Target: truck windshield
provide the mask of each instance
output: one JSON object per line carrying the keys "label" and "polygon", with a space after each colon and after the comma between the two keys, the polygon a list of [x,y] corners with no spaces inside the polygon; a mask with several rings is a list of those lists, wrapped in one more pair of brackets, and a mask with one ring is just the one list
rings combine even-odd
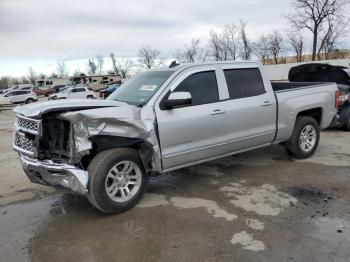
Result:
{"label": "truck windshield", "polygon": [[174,71],[168,70],[170,71],[152,71],[141,73],[132,78],[123,84],[116,90],[106,99],[111,100],[115,100],[125,102],[129,104],[138,106],[143,105],[148,102],[155,93],[159,88],[171,75]]}

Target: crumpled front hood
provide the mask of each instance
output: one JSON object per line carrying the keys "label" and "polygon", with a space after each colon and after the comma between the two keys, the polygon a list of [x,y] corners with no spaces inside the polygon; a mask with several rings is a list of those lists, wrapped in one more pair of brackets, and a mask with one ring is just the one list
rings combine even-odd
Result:
{"label": "crumpled front hood", "polygon": [[63,99],[65,100],[57,100],[53,101],[41,102],[25,105],[18,106],[14,108],[14,112],[28,117],[37,117],[43,114],[50,112],[57,112],[67,110],[78,110],[98,108],[105,107],[117,107],[127,105],[126,103],[118,101],[108,100],[102,100],[96,99],[98,100],[88,99],[67,99],[69,100]]}

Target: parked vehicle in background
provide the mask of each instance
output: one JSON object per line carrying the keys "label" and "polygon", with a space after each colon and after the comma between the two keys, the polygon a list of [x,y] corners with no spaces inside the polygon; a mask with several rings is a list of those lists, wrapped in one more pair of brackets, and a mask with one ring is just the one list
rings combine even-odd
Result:
{"label": "parked vehicle in background", "polygon": [[115,84],[111,85],[107,88],[100,91],[100,97],[106,98],[111,94],[118,88],[119,88],[120,84]]}
{"label": "parked vehicle in background", "polygon": [[0,90],[0,94],[3,94],[13,90],[30,90],[34,87],[33,86],[32,84],[21,84],[19,85],[15,85],[3,90]]}
{"label": "parked vehicle in background", "polygon": [[[284,145],[289,155],[299,159],[309,158],[317,149],[320,137],[320,129],[328,127],[336,113],[337,88],[335,84],[317,84],[271,83],[262,70],[262,64],[255,62],[213,62],[209,63],[188,64],[148,71],[139,74],[122,85],[105,100],[86,101],[82,100],[62,101],[41,103],[36,106],[16,107],[17,122],[13,143],[14,149],[18,151],[26,173],[32,182],[64,187],[88,197],[91,203],[103,212],[113,214],[125,211],[134,206],[142,197],[147,188],[149,176],[182,168],[222,157],[276,144]],[[34,122],[36,126],[29,131],[24,128]]]}
{"label": "parked vehicle in background", "polygon": [[336,118],[334,120],[331,125],[331,127],[335,127],[342,128],[345,130],[350,131],[350,68],[339,66],[335,66],[327,64],[315,63],[310,63],[297,66],[290,69],[289,74],[289,82],[332,82],[336,83],[339,91],[339,104]]}
{"label": "parked vehicle in background", "polygon": [[38,98],[36,94],[31,90],[12,90],[14,91],[10,91],[2,95],[3,97],[8,98],[9,98],[12,104],[24,103],[29,104],[38,101]]}
{"label": "parked vehicle in background", "polygon": [[51,79],[37,79],[35,83],[34,92],[39,96],[49,96],[50,94],[57,93],[60,88],[67,85],[72,85],[72,81],[68,80],[70,79],[62,78],[53,78]]}
{"label": "parked vehicle in background", "polygon": [[0,105],[10,105],[12,104],[10,98],[8,97],[4,97],[3,94],[0,94]]}
{"label": "parked vehicle in background", "polygon": [[50,100],[63,99],[91,99],[96,98],[96,94],[95,93],[91,88],[84,86],[81,86],[77,87],[69,87],[60,92],[59,93],[50,95],[48,99]]}

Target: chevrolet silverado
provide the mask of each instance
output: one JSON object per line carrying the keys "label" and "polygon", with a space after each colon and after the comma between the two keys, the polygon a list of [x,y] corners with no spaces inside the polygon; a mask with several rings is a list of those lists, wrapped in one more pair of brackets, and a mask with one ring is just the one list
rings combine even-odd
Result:
{"label": "chevrolet silverado", "polygon": [[286,148],[287,153],[298,159],[310,157],[317,148],[320,137],[320,130],[328,127],[335,116],[339,100],[336,85],[331,83],[322,84],[304,83],[272,82],[264,75],[262,64],[255,62],[212,62],[205,63],[177,65],[141,73],[126,82],[105,100],[84,100],[52,101],[20,106],[14,109],[17,115],[13,140],[13,148],[18,152],[25,172],[32,182],[59,187],[87,196],[91,203],[102,212],[113,214],[125,211],[134,206],[142,197],[147,188],[149,176],[155,175],[242,152],[278,144]]}

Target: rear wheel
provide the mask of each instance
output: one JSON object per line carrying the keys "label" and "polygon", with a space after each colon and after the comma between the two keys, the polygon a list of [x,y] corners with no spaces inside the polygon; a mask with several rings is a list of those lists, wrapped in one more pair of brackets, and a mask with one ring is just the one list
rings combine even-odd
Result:
{"label": "rear wheel", "polygon": [[87,98],[88,99],[93,99],[93,96],[92,95],[88,95]]}
{"label": "rear wheel", "polygon": [[92,160],[88,168],[88,172],[90,177],[89,190],[88,198],[93,205],[101,211],[108,214],[114,214],[123,212],[131,208],[137,204],[142,197],[147,188],[148,182],[148,178],[141,163],[140,159],[136,150],[128,148],[118,148],[101,152]]}
{"label": "rear wheel", "polygon": [[29,98],[24,102],[27,104],[33,103],[34,101],[34,99],[30,98]]}
{"label": "rear wheel", "polygon": [[347,131],[350,131],[350,107],[349,105],[346,109],[345,120],[345,122],[343,126],[343,129]]}
{"label": "rear wheel", "polygon": [[318,146],[320,135],[320,129],[318,124],[316,120],[311,117],[304,116],[297,118],[293,133],[291,138],[285,145],[287,153],[297,159],[303,159],[308,158],[313,155]]}

